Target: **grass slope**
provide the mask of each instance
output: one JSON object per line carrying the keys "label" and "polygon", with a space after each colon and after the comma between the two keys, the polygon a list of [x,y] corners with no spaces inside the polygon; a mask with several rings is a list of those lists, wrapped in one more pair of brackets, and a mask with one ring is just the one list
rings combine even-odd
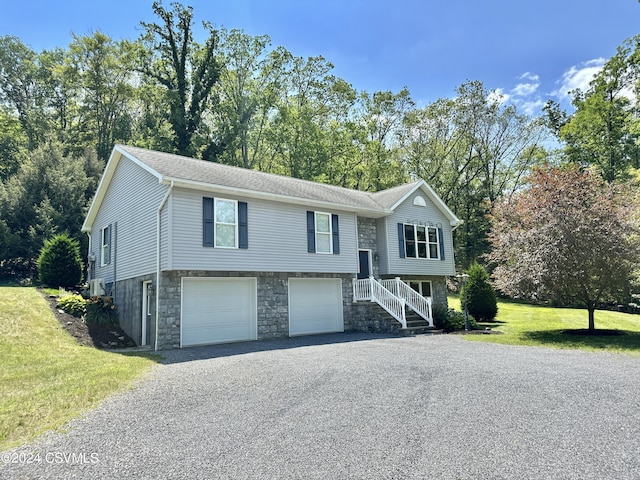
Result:
{"label": "grass slope", "polygon": [[61,328],[43,297],[34,288],[0,287],[0,366],[0,450],[21,444],[50,429],[59,427],[72,418],[96,406],[107,396],[126,387],[154,364],[154,359],[142,356],[124,355],[81,346]]}
{"label": "grass slope", "polygon": [[[530,345],[569,349],[578,349],[594,351],[606,351],[640,355],[640,316],[610,311],[596,311],[595,317],[596,329],[606,329],[623,331],[624,335],[610,336],[570,335],[563,332],[569,330],[586,329],[588,325],[587,311],[581,309],[555,308],[523,304],[501,300],[498,304],[499,310],[496,322],[479,324],[482,328],[488,326],[503,333],[502,335],[466,335],[467,340],[517,345]],[[460,311],[460,300],[456,297],[449,297],[449,307]]]}

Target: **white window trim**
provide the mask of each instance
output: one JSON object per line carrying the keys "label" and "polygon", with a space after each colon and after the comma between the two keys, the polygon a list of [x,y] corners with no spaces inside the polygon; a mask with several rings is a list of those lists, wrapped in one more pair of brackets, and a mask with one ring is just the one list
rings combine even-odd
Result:
{"label": "white window trim", "polygon": [[[101,263],[100,261],[101,268],[110,264],[111,252],[111,238],[106,239],[105,233],[110,229],[111,225],[107,225],[106,227],[102,228],[101,233],[101,244],[100,257]],[[105,255],[105,251],[108,249],[109,255]],[[111,235],[108,236],[111,237]],[[107,242],[104,241],[107,240]]]}
{"label": "white window trim", "polygon": [[405,282],[409,284],[414,283],[419,284],[419,288],[418,292],[423,296],[425,296],[423,289],[423,284],[426,284],[425,283],[429,285],[429,292],[431,293],[430,297],[432,297],[433,293],[433,284],[431,280],[410,279],[412,280],[405,280]]}
{"label": "white window trim", "polygon": [[[215,197],[214,200],[213,212],[214,214],[214,248],[238,249],[239,242],[238,219],[238,201],[236,200]],[[225,202],[230,202],[234,204],[234,217],[235,221],[233,224],[231,223],[219,222],[217,218],[217,207],[218,201]],[[217,244],[219,238],[218,231],[218,224],[222,225],[233,225],[235,229],[234,236],[234,246],[222,245]]]}
{"label": "white window trim", "polygon": [[[440,260],[441,249],[440,244],[440,237],[438,232],[438,228],[434,227],[427,227],[426,231],[427,255],[429,255],[431,245],[436,245],[436,258],[426,257],[429,259],[436,260]],[[429,228],[435,230],[435,242],[430,242],[429,237]]]}
{"label": "white window trim", "polygon": [[[407,244],[408,240],[405,233],[404,245],[405,249],[405,258],[423,260],[440,260],[440,247],[438,231],[438,227],[419,225],[410,223],[406,223],[403,225],[413,227],[414,235],[415,255],[409,255],[407,249]],[[426,252],[427,256],[423,258],[418,255],[418,243],[426,244]],[[419,227],[425,227],[425,235],[426,241],[418,241],[417,231]],[[429,242],[429,230],[431,229],[435,231],[436,242]],[[436,257],[430,257],[430,245],[436,245]]]}
{"label": "white window trim", "polygon": [[[321,254],[333,254],[333,242],[332,219],[332,214],[327,212],[322,212],[314,211],[314,228],[316,249],[316,253]],[[318,232],[318,215],[326,215],[328,218],[329,232]],[[328,236],[329,240],[329,251],[319,251],[318,235]]]}

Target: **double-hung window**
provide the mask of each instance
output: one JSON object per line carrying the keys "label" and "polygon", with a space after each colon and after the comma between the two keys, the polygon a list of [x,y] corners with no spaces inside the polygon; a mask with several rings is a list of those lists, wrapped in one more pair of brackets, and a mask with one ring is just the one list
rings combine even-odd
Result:
{"label": "double-hung window", "polygon": [[110,264],[111,258],[111,225],[107,225],[109,226],[103,228],[101,232],[101,249],[100,254],[101,262],[101,266],[105,266]]}
{"label": "double-hung window", "polygon": [[338,215],[324,212],[307,211],[307,244],[309,253],[334,254],[340,254],[340,244],[339,221]]}
{"label": "double-hung window", "polygon": [[316,253],[321,253],[332,254],[332,237],[331,218],[331,214],[319,212],[315,212],[315,226],[316,248]]}
{"label": "double-hung window", "polygon": [[412,224],[404,224],[402,229],[403,237],[404,256],[408,258],[440,259],[440,237],[438,233],[438,228],[434,227]]}
{"label": "double-hung window", "polygon": [[238,248],[237,236],[237,202],[233,200],[228,200],[215,198],[215,225],[214,229],[215,247],[234,248]]}
{"label": "double-hung window", "polygon": [[248,224],[247,203],[228,199],[203,197],[203,246],[208,247],[228,248],[235,249],[239,248],[244,249],[248,248]]}

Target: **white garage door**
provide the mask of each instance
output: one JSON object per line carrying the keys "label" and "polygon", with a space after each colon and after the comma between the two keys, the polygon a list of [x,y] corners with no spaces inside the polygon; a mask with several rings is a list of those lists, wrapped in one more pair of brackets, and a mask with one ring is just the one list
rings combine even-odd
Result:
{"label": "white garage door", "polygon": [[256,282],[255,278],[183,278],[182,289],[181,345],[186,346],[249,340],[257,339]]}
{"label": "white garage door", "polygon": [[340,279],[289,279],[289,329],[290,335],[297,335],[336,332],[344,332],[342,296],[342,284]]}

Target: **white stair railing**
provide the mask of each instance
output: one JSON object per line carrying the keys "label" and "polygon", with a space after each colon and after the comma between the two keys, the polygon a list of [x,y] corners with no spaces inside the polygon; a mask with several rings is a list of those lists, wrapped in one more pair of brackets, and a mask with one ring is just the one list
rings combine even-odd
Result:
{"label": "white stair railing", "polygon": [[386,289],[390,291],[396,296],[404,299],[408,306],[429,323],[429,326],[433,327],[432,304],[432,299],[429,297],[425,298],[416,291],[410,287],[398,277],[397,278],[382,280],[380,282]]}
{"label": "white stair railing", "polygon": [[366,300],[377,303],[392,316],[402,325],[402,330],[407,328],[405,309],[405,300],[397,296],[372,277],[364,279],[354,279],[353,283],[354,301],[362,301]]}

